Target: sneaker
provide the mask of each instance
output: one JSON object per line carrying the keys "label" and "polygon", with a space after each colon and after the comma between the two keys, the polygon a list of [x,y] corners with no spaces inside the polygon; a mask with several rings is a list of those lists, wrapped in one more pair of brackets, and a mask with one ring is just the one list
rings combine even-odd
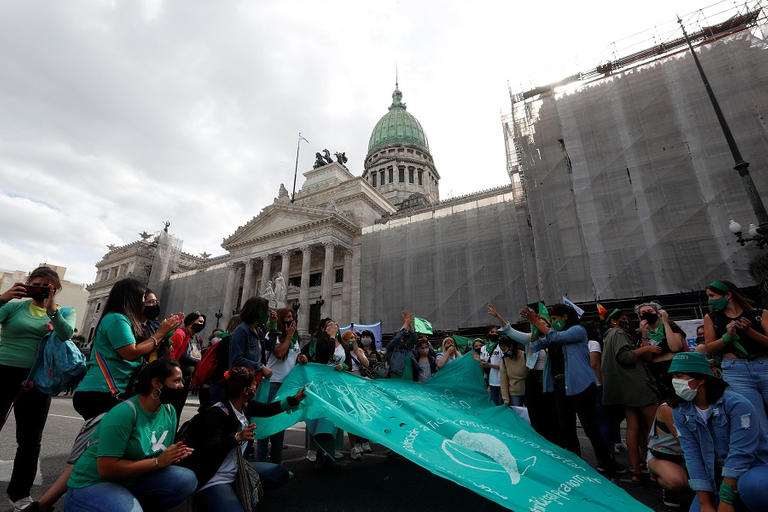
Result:
{"label": "sneaker", "polygon": [[372,451],[372,449],[369,442],[364,442],[361,446],[363,450],[364,453],[371,453]]}
{"label": "sneaker", "polygon": [[662,501],[664,505],[670,508],[680,508],[681,504],[680,503],[679,495],[676,493],[662,488]]}
{"label": "sneaker", "polygon": [[619,454],[623,452],[626,452],[627,450],[626,444],[622,442],[618,443],[614,443],[614,453]]}
{"label": "sneaker", "polygon": [[13,508],[13,512],[20,512],[24,511],[27,512],[31,512],[38,509],[37,503],[29,496],[16,501],[9,500]]}
{"label": "sneaker", "polygon": [[356,445],[351,448],[350,453],[350,458],[353,460],[358,460],[361,458],[363,451],[362,447],[360,445]]}
{"label": "sneaker", "polygon": [[345,456],[344,455],[341,451],[337,450],[334,453],[334,459],[337,460],[341,459]]}
{"label": "sneaker", "polygon": [[317,458],[317,454],[315,450],[307,450],[305,458],[309,461],[312,462],[316,462]]}

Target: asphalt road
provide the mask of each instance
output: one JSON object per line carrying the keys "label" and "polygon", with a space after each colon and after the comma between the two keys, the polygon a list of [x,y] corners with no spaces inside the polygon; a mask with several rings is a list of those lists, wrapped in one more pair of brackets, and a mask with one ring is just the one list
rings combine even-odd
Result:
{"label": "asphalt road", "polygon": [[[339,512],[354,511],[389,512],[393,510],[426,512],[452,510],[499,511],[503,508],[463,487],[436,476],[417,465],[398,456],[389,454],[382,446],[373,445],[374,452],[355,462],[349,459],[347,450],[340,469],[321,472],[314,470],[311,463],[305,460],[303,424],[297,424],[288,431],[285,438],[284,463],[296,476],[281,488],[271,491],[263,498],[264,511],[298,511]],[[38,477],[32,491],[33,496],[39,497],[65,467],[71,444],[82,423],[82,419],[74,410],[69,398],[54,398],[52,403],[43,439]],[[12,416],[0,435],[0,511],[11,510],[5,492],[10,475],[15,449],[15,424]],[[659,488],[653,484],[642,486],[626,484],[625,489],[633,496],[653,509],[663,512]],[[584,459],[594,465],[595,460],[589,442],[581,435]],[[195,407],[187,405],[182,415],[183,422],[195,413]],[[627,465],[626,456],[619,457],[620,464]]]}

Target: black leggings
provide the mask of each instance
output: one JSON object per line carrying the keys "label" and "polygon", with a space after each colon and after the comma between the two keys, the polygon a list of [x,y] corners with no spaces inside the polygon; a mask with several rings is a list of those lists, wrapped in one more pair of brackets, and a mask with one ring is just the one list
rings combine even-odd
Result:
{"label": "black leggings", "polygon": [[18,395],[13,410],[16,423],[16,438],[17,446],[10,483],[7,488],[7,493],[11,501],[17,501],[30,495],[31,488],[36,474],[41,446],[41,440],[47,418],[51,400],[50,396],[44,394],[34,389],[21,390],[21,385],[28,375],[31,369],[0,365],[0,415],[3,420]]}
{"label": "black leggings", "polygon": [[77,391],[73,396],[73,408],[86,420],[101,414],[107,412],[121,401],[113,397],[111,393],[107,392],[89,391]]}

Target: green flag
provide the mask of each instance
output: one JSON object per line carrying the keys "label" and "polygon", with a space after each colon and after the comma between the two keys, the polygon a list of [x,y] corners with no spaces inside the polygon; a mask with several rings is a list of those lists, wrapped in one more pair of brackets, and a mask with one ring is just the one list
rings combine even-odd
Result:
{"label": "green flag", "polygon": [[455,334],[450,336],[455,340],[457,347],[462,353],[466,352],[473,342],[474,338],[465,337]]}
{"label": "green flag", "polygon": [[[541,300],[538,304],[538,315],[547,320],[551,325],[551,319],[547,308]],[[539,335],[539,331],[531,322],[531,339],[536,340]]]}
{"label": "green flag", "polygon": [[433,334],[433,329],[431,323],[425,319],[414,317],[414,328],[415,332],[425,334]]}
{"label": "green flag", "polygon": [[274,400],[280,400],[292,395],[305,383],[307,398],[295,409],[270,418],[255,418],[257,438],[263,438],[281,431],[300,421],[325,418],[341,429],[362,436],[393,450],[437,475],[463,486],[505,507],[519,511],[622,512],[647,512],[651,510],[603,477],[574,454],[550,443],[538,434],[509,408],[494,406],[488,397],[480,366],[471,356],[464,356],[445,367],[423,384],[397,379],[370,380],[351,373],[335,371],[332,366],[313,364],[297,365],[285,379]]}

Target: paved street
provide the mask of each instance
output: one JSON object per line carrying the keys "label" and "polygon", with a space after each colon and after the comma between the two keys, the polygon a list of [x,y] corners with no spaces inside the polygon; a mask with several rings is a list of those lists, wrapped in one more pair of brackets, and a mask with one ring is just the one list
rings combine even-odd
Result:
{"label": "paved street", "polygon": [[[302,423],[290,428],[285,439],[284,464],[296,474],[291,481],[280,489],[271,492],[264,498],[264,509],[275,511],[322,511],[335,512],[356,511],[389,512],[395,508],[402,511],[461,510],[486,511],[502,511],[501,507],[462,487],[445,480],[398,456],[389,456],[381,446],[374,446],[374,453],[367,455],[360,461],[351,461],[347,455],[342,461],[342,469],[322,473],[315,471],[310,463],[304,459],[304,429]],[[49,418],[45,430],[38,479],[32,492],[35,497],[39,497],[65,466],[65,461],[74,438],[82,422],[68,398],[56,398],[52,402]],[[15,446],[14,439],[15,425],[12,416],[0,435],[0,511],[10,510],[5,492],[10,475]],[[657,486],[628,486],[626,490],[655,510],[664,510]],[[589,443],[582,437],[585,460],[594,463]],[[187,406],[182,416],[182,421],[192,417],[196,407]]]}

